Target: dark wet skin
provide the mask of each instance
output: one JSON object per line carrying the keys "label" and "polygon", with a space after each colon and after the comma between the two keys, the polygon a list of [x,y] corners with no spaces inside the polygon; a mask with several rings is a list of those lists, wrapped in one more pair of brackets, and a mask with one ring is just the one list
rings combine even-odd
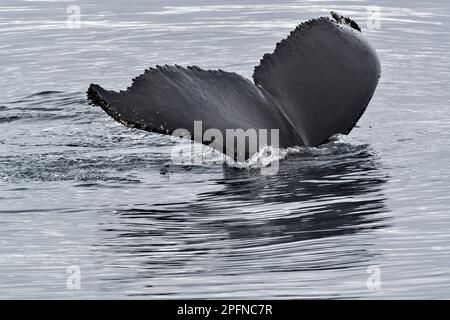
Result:
{"label": "dark wet skin", "polygon": [[302,23],[285,39],[278,43],[272,54],[266,54],[255,69],[252,82],[238,74],[217,70],[203,70],[197,67],[159,66],[145,70],[144,74],[134,79],[132,85],[127,90],[118,92],[106,90],[95,84],[91,84],[87,92],[89,100],[100,107],[117,121],[125,125],[149,131],[171,135],[176,129],[183,128],[189,130],[193,139],[194,121],[202,121],[202,132],[212,128],[220,130],[224,137],[223,143],[213,146],[224,153],[226,144],[225,129],[279,129],[279,147],[302,146],[315,146],[325,143],[335,134],[348,134],[363,114],[376,88],[381,71],[380,63],[375,50],[364,38],[357,23],[332,12],[332,18],[323,17]]}

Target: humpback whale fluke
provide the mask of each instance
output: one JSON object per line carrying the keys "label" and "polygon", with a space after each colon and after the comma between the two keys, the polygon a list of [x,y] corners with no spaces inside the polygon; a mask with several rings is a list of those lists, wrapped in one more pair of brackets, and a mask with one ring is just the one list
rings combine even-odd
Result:
{"label": "humpback whale fluke", "polygon": [[193,132],[194,121],[202,120],[203,131],[213,127],[223,132],[227,129],[279,129],[279,143],[281,147],[298,146],[315,146],[326,142],[334,134],[348,134],[363,114],[376,88],[381,70],[379,59],[374,49],[362,35],[359,26],[352,20],[332,12],[332,18],[323,17],[302,23],[285,39],[279,42],[272,54],[265,54],[255,69],[252,82],[238,74],[219,70],[203,70],[198,67],[160,66],[148,69],[132,81],[132,85],[124,91],[116,92],[103,89],[99,85],[91,84],[87,92],[88,99],[94,104],[99,106],[118,122],[128,126],[159,133],[168,134],[181,127]]}

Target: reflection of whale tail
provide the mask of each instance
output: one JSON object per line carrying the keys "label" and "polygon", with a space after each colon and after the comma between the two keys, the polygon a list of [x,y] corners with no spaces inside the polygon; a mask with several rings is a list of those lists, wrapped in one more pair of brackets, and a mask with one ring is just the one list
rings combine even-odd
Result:
{"label": "reflection of whale tail", "polygon": [[163,66],[146,70],[144,74],[134,79],[132,85],[125,91],[116,92],[106,90],[97,85],[91,85],[88,90],[88,98],[95,104],[100,106],[112,117],[123,124],[154,132],[170,134],[179,127],[192,131],[194,120],[203,120],[203,131],[213,127],[225,133],[225,129],[280,129],[280,146],[304,145],[313,146],[326,142],[333,134],[350,132],[365,110],[376,88],[380,74],[380,65],[376,52],[363,37],[357,24],[348,18],[332,13],[333,19],[324,17],[306,22],[300,25],[285,39],[278,43],[273,53],[264,55],[253,76],[254,84],[238,74],[223,71],[203,70],[197,67]]}

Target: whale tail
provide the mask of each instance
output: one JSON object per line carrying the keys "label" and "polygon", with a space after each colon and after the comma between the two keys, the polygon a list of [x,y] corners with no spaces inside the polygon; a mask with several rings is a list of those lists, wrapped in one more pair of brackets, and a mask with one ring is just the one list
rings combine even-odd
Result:
{"label": "whale tail", "polygon": [[203,129],[216,128],[223,132],[227,129],[280,129],[280,146],[285,147],[296,145],[316,146],[325,142],[336,133],[349,134],[365,110],[376,88],[381,70],[376,52],[363,37],[357,24],[351,19],[332,13],[332,18],[324,17],[302,23],[285,39],[278,43],[273,53],[264,55],[253,76],[254,83],[237,74],[218,70],[203,70],[197,67],[159,66],[145,70],[144,74],[134,79],[131,86],[124,91],[117,92],[106,90],[97,85],[92,84],[87,91],[88,99],[94,104],[99,106],[117,121],[128,126],[170,135],[175,129],[183,128],[192,132],[194,120],[203,120]]}

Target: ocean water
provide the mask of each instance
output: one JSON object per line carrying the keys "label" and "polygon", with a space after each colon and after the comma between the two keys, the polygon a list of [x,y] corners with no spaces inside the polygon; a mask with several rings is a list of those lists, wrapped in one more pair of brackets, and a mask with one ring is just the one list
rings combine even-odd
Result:
{"label": "ocean water", "polygon": [[[0,298],[356,298],[450,298],[450,67],[450,4],[445,0],[419,1],[242,1],[224,0],[180,1],[92,1],[5,1],[0,2],[0,215]],[[366,37],[376,47],[382,63],[382,78],[366,113],[349,136],[337,138],[318,148],[295,148],[286,152],[276,174],[264,176],[258,168],[242,169],[211,163],[192,166],[171,163],[170,149],[179,143],[168,137],[126,128],[86,102],[85,91],[91,82],[116,90],[124,88],[147,67],[159,64],[199,65],[204,68],[229,70],[250,77],[260,58],[302,21],[324,15],[332,9],[353,18],[360,24]],[[81,11],[80,28],[67,28],[71,18],[75,8]],[[378,7],[380,20],[372,19]]]}

